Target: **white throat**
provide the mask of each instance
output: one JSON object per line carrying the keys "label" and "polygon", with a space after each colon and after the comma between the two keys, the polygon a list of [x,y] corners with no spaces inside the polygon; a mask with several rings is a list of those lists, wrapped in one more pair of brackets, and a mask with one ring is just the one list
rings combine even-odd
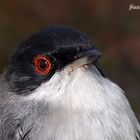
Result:
{"label": "white throat", "polygon": [[47,82],[42,84],[35,92],[28,96],[28,100],[34,100],[37,102],[42,102],[45,106],[45,104],[49,105],[50,110],[48,112],[48,118],[47,125],[53,137],[54,130],[58,138],[55,140],[106,140],[104,139],[111,140],[135,140],[136,130],[139,126],[138,127],[137,121],[125,96],[124,95],[122,90],[115,84],[108,79],[105,78],[100,75],[97,70],[94,66],[89,66],[87,67],[82,67],[75,70],[71,72],[68,67],[60,72],[56,72],[52,78]]}

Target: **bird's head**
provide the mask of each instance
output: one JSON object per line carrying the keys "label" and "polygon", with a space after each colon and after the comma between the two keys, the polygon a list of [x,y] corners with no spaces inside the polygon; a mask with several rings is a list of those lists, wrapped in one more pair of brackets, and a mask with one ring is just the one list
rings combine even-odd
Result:
{"label": "bird's head", "polygon": [[95,50],[94,44],[91,40],[87,38],[87,36],[75,29],[70,27],[62,26],[53,26],[55,27],[50,27],[34,34],[19,45],[11,58],[9,65],[7,70],[8,70],[6,75],[10,90],[17,94],[23,95],[27,95],[38,88],[42,83],[48,83],[52,77],[54,77],[57,73],[62,71],[66,68],[70,68],[71,72],[76,69],[80,67],[83,67],[89,63],[96,64],[97,60],[101,55],[101,54],[96,48]]}

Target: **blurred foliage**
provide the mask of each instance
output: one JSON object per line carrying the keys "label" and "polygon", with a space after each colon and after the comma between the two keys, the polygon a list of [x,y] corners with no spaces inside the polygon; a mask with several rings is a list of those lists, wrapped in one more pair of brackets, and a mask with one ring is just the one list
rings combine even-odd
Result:
{"label": "blurred foliage", "polygon": [[117,83],[125,90],[130,101],[136,114],[140,114],[140,10],[133,10],[129,11],[129,5],[133,3],[135,5],[140,5],[140,1],[136,0],[124,0],[126,1],[118,0],[105,0],[107,1],[99,0],[58,0],[29,0],[31,1],[23,0],[1,0],[0,3],[0,69],[1,71],[6,64],[7,64],[9,55],[15,46],[22,40],[23,40],[33,32],[45,27],[56,24],[61,24],[70,25],[77,28],[82,31],[89,35],[94,41],[97,47],[103,52],[103,56],[101,60],[102,65],[103,65],[108,77],[112,79]]}

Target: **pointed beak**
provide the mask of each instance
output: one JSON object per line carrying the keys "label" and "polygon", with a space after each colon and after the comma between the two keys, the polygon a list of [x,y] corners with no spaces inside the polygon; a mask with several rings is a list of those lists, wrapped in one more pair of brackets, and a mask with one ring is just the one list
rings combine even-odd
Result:
{"label": "pointed beak", "polygon": [[68,65],[73,69],[75,69],[91,63],[95,64],[93,63],[95,62],[96,64],[97,60],[101,57],[101,51],[100,53],[97,49],[93,48],[92,48],[85,50],[79,53],[75,56],[75,61]]}

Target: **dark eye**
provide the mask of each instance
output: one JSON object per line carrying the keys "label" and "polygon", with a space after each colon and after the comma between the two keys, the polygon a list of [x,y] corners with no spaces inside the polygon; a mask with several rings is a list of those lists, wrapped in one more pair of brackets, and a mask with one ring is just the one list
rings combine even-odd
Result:
{"label": "dark eye", "polygon": [[49,73],[51,71],[52,67],[51,61],[50,61],[49,57],[48,57],[44,55],[39,55],[35,57],[34,56],[33,63],[35,68],[35,72],[38,74],[45,75]]}

